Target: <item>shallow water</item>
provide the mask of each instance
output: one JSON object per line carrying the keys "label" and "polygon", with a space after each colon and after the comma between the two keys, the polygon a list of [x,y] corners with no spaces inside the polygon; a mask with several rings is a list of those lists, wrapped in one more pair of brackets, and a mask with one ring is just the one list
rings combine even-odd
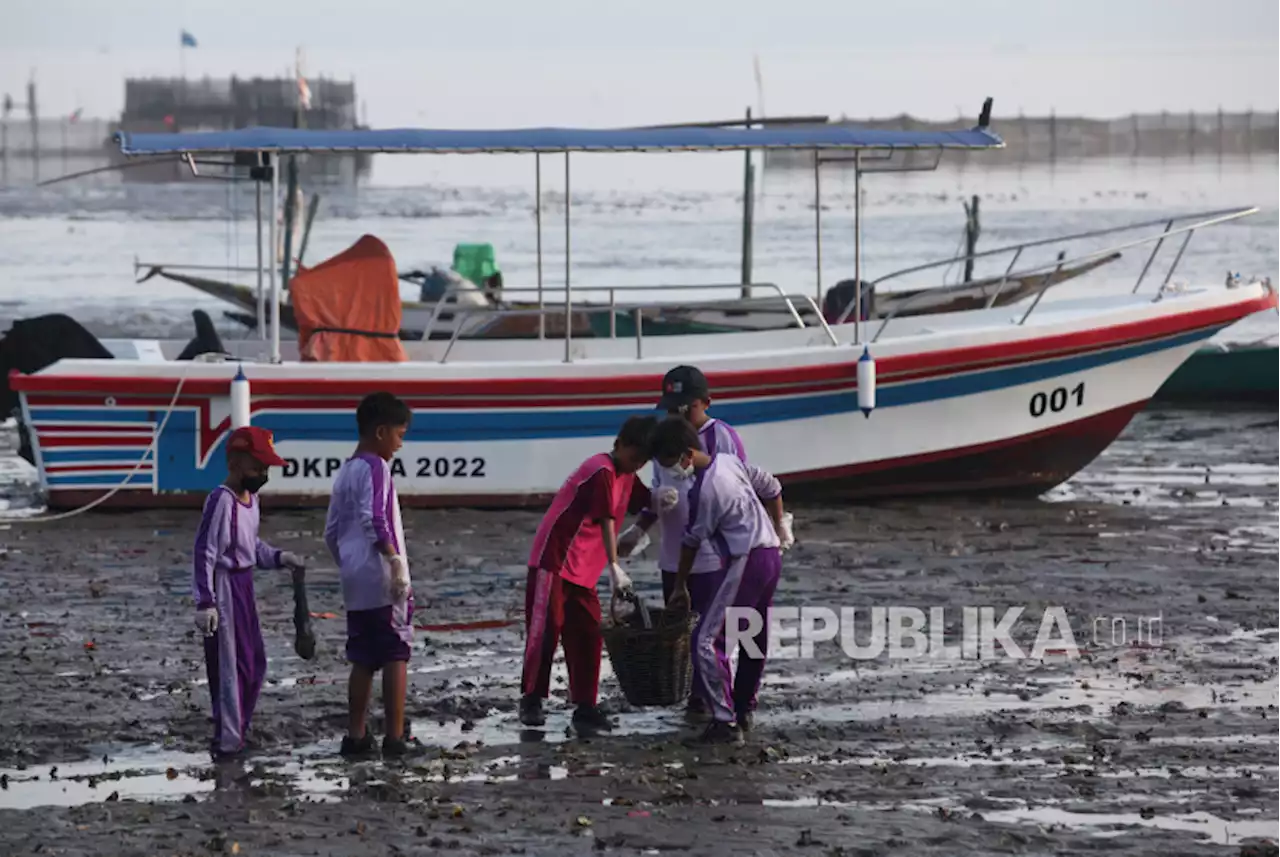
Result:
{"label": "shallow water", "polygon": [[[1047,169],[943,169],[936,173],[877,176],[865,183],[863,275],[873,277],[959,253],[964,220],[961,203],[974,193],[983,196],[980,249],[1202,210],[1257,204],[1259,215],[1201,232],[1189,243],[1174,282],[1220,283],[1228,271],[1280,279],[1280,247],[1277,240],[1277,166],[1274,158],[1222,162],[1064,164]],[[193,263],[233,268],[254,263],[251,188],[227,184],[123,185],[112,176],[44,188],[0,187],[0,254],[7,276],[0,288],[0,320],[51,311],[68,311],[98,334],[189,336],[191,308],[204,308],[218,321],[224,306],[184,286],[157,279],[135,284],[134,258],[144,262]],[[573,184],[571,281],[579,297],[608,298],[598,287],[616,285],[689,284],[690,290],[666,293],[671,301],[734,297],[737,291],[706,291],[697,284],[736,284],[741,274],[741,171],[738,157],[583,158],[582,176]],[[521,159],[380,157],[370,186],[318,188],[323,200],[306,255],[311,262],[336,254],[366,232],[386,240],[401,269],[448,264],[458,242],[492,241],[508,288],[537,283],[532,177]],[[753,280],[805,295],[818,293],[811,175],[773,171],[757,204]],[[834,169],[823,182],[823,284],[853,276],[852,180]],[[544,185],[543,272],[547,289],[564,288],[563,199],[557,177]],[[1138,247],[1088,277],[1055,289],[1047,299],[1131,289],[1150,251]],[[1275,313],[1232,330],[1232,339],[1256,339],[1276,332]],[[1154,291],[1177,250],[1165,245],[1145,285]],[[938,284],[942,271],[934,269],[885,288]],[[978,261],[975,277],[1003,273],[1008,256]],[[1053,245],[1024,253],[1021,263],[1051,261],[1060,248]],[[1108,238],[1072,245],[1070,256],[1107,246]],[[252,275],[227,272],[225,278],[252,285]],[[226,323],[225,336],[243,335],[233,323]],[[960,275],[955,267],[945,273],[949,283]]]}

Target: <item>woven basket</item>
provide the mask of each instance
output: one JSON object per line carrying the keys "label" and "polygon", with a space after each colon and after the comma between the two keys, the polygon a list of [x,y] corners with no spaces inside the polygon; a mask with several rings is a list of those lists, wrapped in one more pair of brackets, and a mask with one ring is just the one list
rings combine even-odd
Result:
{"label": "woven basket", "polygon": [[[611,602],[610,619],[602,628],[603,639],[615,673],[627,701],[634,706],[674,706],[684,701],[690,693],[692,678],[690,639],[698,618],[697,614],[687,611],[672,612],[664,608],[642,608],[623,620],[618,620]],[[643,614],[648,615],[652,627],[645,628]]]}

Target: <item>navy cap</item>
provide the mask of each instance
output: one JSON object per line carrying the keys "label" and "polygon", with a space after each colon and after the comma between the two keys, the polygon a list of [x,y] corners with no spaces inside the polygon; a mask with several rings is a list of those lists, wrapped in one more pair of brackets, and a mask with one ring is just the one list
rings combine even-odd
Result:
{"label": "navy cap", "polygon": [[709,399],[710,392],[707,380],[701,371],[695,367],[682,365],[672,369],[664,376],[662,384],[662,394],[658,404],[658,409],[670,411],[686,406],[699,399]]}

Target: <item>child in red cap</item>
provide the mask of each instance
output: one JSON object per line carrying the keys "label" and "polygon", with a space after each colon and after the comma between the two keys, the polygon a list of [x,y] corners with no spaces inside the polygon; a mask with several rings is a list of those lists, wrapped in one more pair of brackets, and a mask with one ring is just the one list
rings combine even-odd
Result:
{"label": "child in red cap", "polygon": [[305,567],[296,555],[273,548],[258,537],[260,511],[256,494],[268,482],[268,468],[285,464],[273,448],[271,432],[252,426],[233,430],[227,445],[228,478],[207,497],[195,542],[193,569],[193,593],[196,603],[195,625],[204,636],[204,650],[214,722],[212,751],[215,758],[236,754],[244,749],[247,730],[265,677],[266,657],[256,606],[252,573],[255,568],[290,568],[296,580],[301,580]]}

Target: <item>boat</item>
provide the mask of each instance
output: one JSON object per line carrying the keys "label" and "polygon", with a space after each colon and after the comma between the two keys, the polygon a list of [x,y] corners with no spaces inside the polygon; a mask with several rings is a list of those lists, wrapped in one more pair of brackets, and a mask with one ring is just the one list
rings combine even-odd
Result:
{"label": "boat", "polygon": [[[353,411],[361,396],[381,388],[406,398],[416,418],[393,468],[402,502],[411,506],[513,507],[545,504],[587,449],[607,449],[620,423],[631,414],[653,412],[662,376],[675,363],[696,363],[715,389],[715,413],[735,424],[754,460],[780,477],[789,498],[831,501],[942,493],[1041,493],[1073,475],[1106,448],[1195,348],[1244,316],[1276,307],[1276,292],[1268,280],[1193,287],[1171,283],[1181,252],[1159,285],[1142,290],[1150,262],[1130,293],[1043,302],[1043,288],[1024,305],[910,316],[828,325],[811,296],[785,294],[785,300],[809,304],[818,322],[771,330],[654,336],[576,338],[431,340],[401,343],[405,359],[392,362],[301,361],[297,344],[280,338],[279,286],[272,273],[269,339],[212,344],[194,360],[176,360],[188,343],[103,339],[111,358],[68,356],[11,374],[9,384],[19,400],[18,419],[50,508],[96,505],[142,508],[197,505],[221,479],[223,446],[236,418],[270,429],[287,464],[262,492],[267,506],[325,505],[332,477],[353,446]],[[1004,146],[989,124],[989,99],[977,127],[949,132],[866,131],[847,127],[791,129],[596,129],[307,131],[265,128],[184,134],[119,136],[124,155],[247,153],[270,165],[282,155],[318,150],[363,153],[513,153],[570,160],[574,152],[764,151],[801,149],[876,154],[878,171],[893,157]],[[1245,208],[1072,259],[1007,271],[1009,278],[1042,275],[1135,247],[1161,243],[1256,212]],[[333,330],[341,336],[380,336],[400,326],[399,304],[384,295],[378,330]],[[233,415],[229,387],[239,371],[252,385],[248,415]],[[496,312],[539,319],[576,312],[567,265],[564,308]],[[860,280],[860,255],[855,251],[854,279]]]}
{"label": "boat", "polygon": [[1156,392],[1153,402],[1180,405],[1254,405],[1275,408],[1280,401],[1280,349],[1276,344],[1213,342],[1196,350],[1169,378]]}
{"label": "boat", "polygon": [[[527,317],[495,319],[478,310],[556,308],[546,301],[543,287],[508,290],[505,294],[525,293],[539,302],[507,302],[492,244],[460,244],[455,246],[452,268],[404,271],[398,277],[419,287],[418,301],[402,300],[402,339],[513,338],[563,335],[564,319],[559,313],[550,318],[555,329],[548,331],[546,316],[534,324]],[[976,253],[976,221],[970,219],[965,228],[975,230],[965,256],[908,268],[864,284],[863,319],[959,311],[1015,303],[1043,289],[1069,281],[1120,258],[1119,252],[1056,268],[1047,275],[995,276],[973,280],[970,275],[975,261],[1027,249],[1154,225],[1149,222],[1051,239]],[[748,295],[760,290],[778,297],[775,301],[716,299],[691,305],[638,307],[625,314],[616,308],[619,292],[661,292],[661,286],[607,286],[610,307],[606,314],[598,303],[580,302],[583,312],[571,314],[574,337],[632,335],[639,324],[650,336],[770,329],[798,324],[808,307],[786,300],[778,285],[748,283],[751,266],[751,180],[744,187],[743,283],[695,285],[689,288],[721,292],[729,290]],[[223,314],[253,330],[265,326],[262,268],[237,267],[233,270],[258,274],[257,289],[182,272],[198,270],[231,271],[225,266],[145,263],[134,260],[135,275],[143,270],[139,284],[157,276],[187,285],[240,308]],[[884,291],[883,284],[920,270],[936,270],[943,262],[965,266],[965,283]],[[858,280],[843,280],[824,293],[819,278],[817,299],[829,321],[843,324],[852,313]],[[301,192],[291,171],[287,197],[293,201],[280,218],[285,232],[291,236],[297,225],[292,212],[302,210]],[[319,199],[316,195],[308,212],[296,264],[300,268]],[[281,324],[293,333],[298,330],[287,300],[280,305]],[[663,127],[726,127],[735,123],[717,122]],[[787,117],[776,121],[785,124],[813,117]],[[466,308],[461,317],[452,310]]]}
{"label": "boat", "polygon": [[[463,338],[533,338],[541,335],[562,336],[563,314],[546,315],[554,330],[540,329],[536,319],[492,316],[483,310],[535,310],[539,304],[489,299],[480,287],[466,279],[442,292],[440,301],[402,301],[402,339],[453,339],[456,321],[463,325],[455,334]],[[1012,278],[993,276],[955,285],[874,292],[874,284],[898,276],[898,271],[867,286],[876,298],[863,319],[960,311],[1016,303],[1044,288],[1067,282],[1121,258],[1119,252],[1044,274]],[[640,307],[641,323],[650,336],[774,329],[793,325],[796,312],[805,313],[809,309],[786,300],[776,284],[748,284],[747,291],[770,291],[779,299],[768,301],[721,298],[689,305]],[[143,283],[156,276],[180,283],[239,308],[224,314],[251,329],[257,328],[257,289],[187,273],[194,269],[226,270],[217,266],[148,263],[135,261],[135,272],[143,272],[136,282]],[[579,302],[582,312],[574,313],[574,337],[632,335],[636,324],[634,313],[617,309],[618,294],[662,292],[652,286],[606,287],[613,307],[606,313],[603,303]],[[848,317],[835,318],[850,307],[853,281],[843,281],[824,294],[822,303],[829,319],[842,324]],[[281,325],[292,333],[298,331],[292,310],[287,301],[281,304]],[[689,288],[724,291],[743,291],[743,284],[700,284]],[[420,283],[422,272],[401,273],[401,279]],[[507,294],[528,293],[532,289],[509,289]],[[544,302],[542,307],[553,310],[564,305]],[[460,317],[453,310],[459,306],[465,310]],[[1063,236],[1059,241],[1073,241],[1073,236]]]}
{"label": "boat", "polygon": [[[479,288],[458,288],[452,300],[438,304],[402,300],[402,309],[405,319],[399,337],[406,340],[421,340],[430,322],[429,339],[448,340],[455,337],[532,338],[539,335],[538,320],[527,317],[480,312],[491,308],[488,301],[470,302],[465,295],[480,294]],[[184,272],[182,266],[165,265],[136,262],[135,267],[146,271],[136,282],[143,283],[156,276],[186,285],[238,308],[224,314],[251,330],[257,329],[257,290],[249,287]],[[278,305],[282,329],[297,333],[298,327],[293,308],[287,300]],[[580,311],[573,318],[573,335],[591,336],[591,319]],[[546,317],[544,327],[547,335],[562,336],[564,324],[563,314]],[[492,308],[533,309],[537,304],[503,304]]]}

